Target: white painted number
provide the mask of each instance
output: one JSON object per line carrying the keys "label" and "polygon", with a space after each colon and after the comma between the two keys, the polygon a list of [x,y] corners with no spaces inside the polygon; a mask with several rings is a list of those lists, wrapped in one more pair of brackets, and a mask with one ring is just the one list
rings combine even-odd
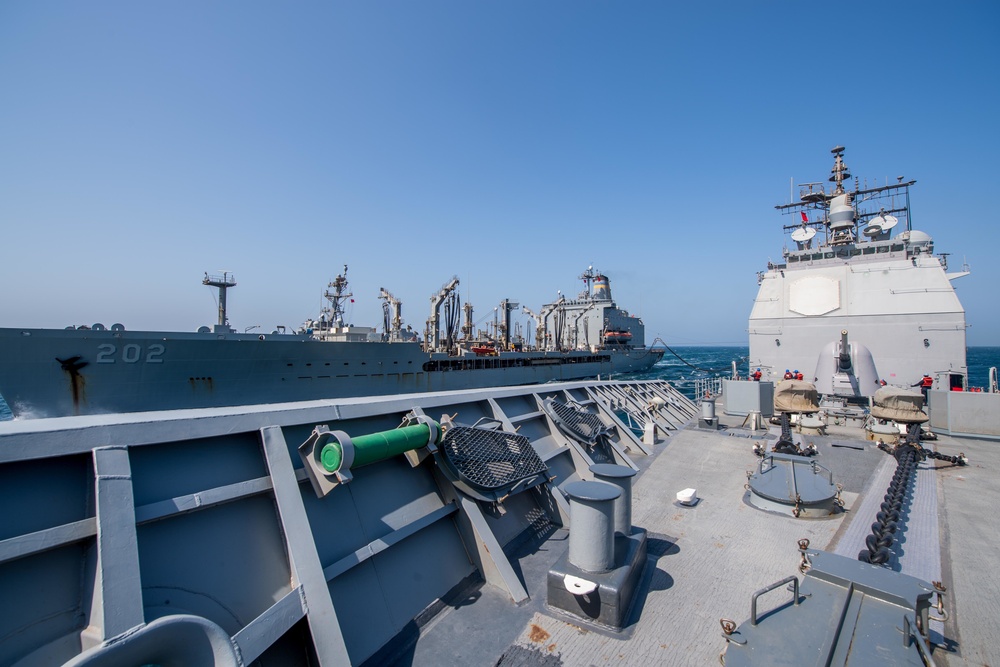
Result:
{"label": "white painted number", "polygon": [[162,356],[165,349],[163,344],[154,344],[149,346],[146,358],[146,363],[162,363]]}
{"label": "white painted number", "polygon": [[99,353],[98,354],[97,363],[114,363],[113,355],[115,354],[116,350],[115,346],[110,344],[103,344],[98,346]]}
{"label": "white painted number", "polygon": [[[125,344],[122,349],[120,359],[126,363],[136,363],[143,359],[143,347],[138,344]],[[117,347],[112,344],[102,344],[98,346],[97,363],[106,364],[117,363]],[[163,355],[166,347],[162,344],[151,344],[146,350],[144,363],[163,363]]]}

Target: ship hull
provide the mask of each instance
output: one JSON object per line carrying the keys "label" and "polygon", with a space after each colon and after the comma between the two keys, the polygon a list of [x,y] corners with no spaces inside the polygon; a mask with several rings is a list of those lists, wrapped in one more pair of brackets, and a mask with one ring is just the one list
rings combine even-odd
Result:
{"label": "ship hull", "polygon": [[27,418],[289,402],[319,399],[469,389],[490,386],[509,386],[587,378],[646,370],[661,358],[663,353],[642,349],[619,349],[590,352],[526,352],[487,357],[428,354],[416,343],[320,342],[305,336],[81,330],[0,329],[0,392],[16,416]]}

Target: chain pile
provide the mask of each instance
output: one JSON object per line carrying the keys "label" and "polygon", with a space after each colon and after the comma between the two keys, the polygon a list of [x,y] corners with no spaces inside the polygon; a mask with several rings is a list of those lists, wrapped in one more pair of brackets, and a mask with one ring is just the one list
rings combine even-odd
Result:
{"label": "chain pile", "polygon": [[858,560],[875,564],[887,564],[891,555],[890,548],[893,542],[895,533],[898,529],[903,503],[910,487],[914,469],[920,460],[918,451],[908,440],[906,443],[896,448],[894,454],[897,460],[897,467],[876,517],[876,522],[871,525],[872,534],[866,537],[866,551],[861,551],[858,556]]}
{"label": "chain pile", "polygon": [[[781,435],[776,443],[772,448],[772,452],[802,456],[812,456],[817,454],[817,447],[813,444],[809,444],[805,448],[801,448],[794,443],[789,414],[783,411],[780,416]],[[765,453],[763,448],[760,448],[755,445],[754,450],[757,455],[763,457]]]}
{"label": "chain pile", "polygon": [[920,424],[910,424],[905,442],[895,447],[880,442],[877,447],[894,455],[897,460],[897,467],[871,528],[872,534],[866,537],[866,549],[858,554],[858,560],[881,565],[887,564],[891,556],[890,548],[894,540],[894,536],[900,525],[900,519],[904,501],[911,486],[918,463],[927,457],[951,462],[956,465],[966,465],[968,461],[964,454],[957,456],[944,455],[935,451],[923,449],[920,445]]}

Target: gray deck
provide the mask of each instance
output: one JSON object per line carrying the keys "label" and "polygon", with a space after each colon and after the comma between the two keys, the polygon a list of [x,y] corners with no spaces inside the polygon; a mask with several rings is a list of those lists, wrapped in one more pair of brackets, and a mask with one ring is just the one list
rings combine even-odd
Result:
{"label": "gray deck", "polygon": [[[403,660],[403,664],[502,665],[716,665],[724,647],[719,620],[726,617],[740,623],[749,617],[751,594],[767,585],[798,572],[797,540],[808,537],[811,546],[855,557],[861,548],[895,467],[895,459],[864,440],[860,430],[835,426],[827,436],[804,437],[820,447],[819,461],[832,468],[845,489],[849,512],[832,519],[800,520],[757,510],[744,503],[745,472],[756,464],[750,439],[688,427],[673,436],[639,476],[633,491],[633,523],[651,532],[650,556],[645,577],[650,587],[633,611],[632,623],[619,635],[586,626],[551,609],[534,597],[526,607],[504,614],[486,590],[476,606],[452,608],[441,615]],[[1000,490],[990,472],[1000,466],[1000,450],[995,443],[944,438],[933,445],[945,454],[967,453],[973,463],[960,469],[936,460],[921,464],[894,568],[929,581],[943,579],[949,590],[945,605],[951,616],[946,625],[932,624],[933,636],[942,642],[932,654],[938,665],[991,665],[1000,658],[1000,638],[992,631],[993,619],[1000,617],[1000,577],[996,569],[998,544],[990,517],[1000,505]],[[544,596],[544,570],[537,565],[525,573],[529,590]],[[676,491],[695,486],[702,501],[690,509],[676,504]],[[565,546],[561,530],[540,551],[555,559]],[[501,648],[514,623],[520,627],[517,637],[508,648]],[[863,451],[830,446],[832,442],[866,447]],[[722,417],[736,427],[740,420]]]}
{"label": "gray deck", "polygon": [[[686,399],[673,399],[660,383],[581,383],[313,403],[17,422],[0,425],[0,556],[0,664],[59,665],[69,655],[108,645],[176,613],[195,613],[217,624],[248,663],[267,665],[362,663],[370,665],[710,665],[724,648],[719,619],[747,620],[753,592],[798,572],[797,540],[853,557],[859,552],[896,462],[853,428],[831,427],[827,435],[794,438],[818,446],[818,459],[843,486],[848,511],[831,518],[806,520],[755,509],[746,502],[746,472],[757,466],[752,444],[773,441],[740,428],[741,417],[722,417],[723,431],[701,430],[687,420],[697,411]],[[1000,447],[994,442],[943,437],[932,446],[947,454],[967,453],[970,466],[924,461],[915,478],[892,568],[948,586],[948,621],[932,627],[937,665],[987,665],[1000,663],[1000,644],[992,627],[1000,614],[996,524]],[[648,561],[631,616],[620,633],[596,628],[546,607],[546,573],[569,546],[560,485],[585,477],[596,455],[561,435],[541,408],[547,396],[581,401],[615,431],[605,456],[639,471],[633,491],[633,524],[648,531]],[[549,491],[512,495],[504,512],[460,498],[429,461],[413,462],[400,455],[358,471],[353,482],[318,500],[294,452],[315,424],[331,424],[356,434],[394,427],[412,409],[431,415],[458,413],[465,422],[491,416],[528,437],[553,476]],[[642,443],[621,419],[654,419],[665,434],[653,445]],[[672,402],[654,417],[642,411],[654,389]],[[701,501],[689,508],[675,503],[676,492],[694,486]],[[781,603],[781,593],[762,597],[763,609]]]}

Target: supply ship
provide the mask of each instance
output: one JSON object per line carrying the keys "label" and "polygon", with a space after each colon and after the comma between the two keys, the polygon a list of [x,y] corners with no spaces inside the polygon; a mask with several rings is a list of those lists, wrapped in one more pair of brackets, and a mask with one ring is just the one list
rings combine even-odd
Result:
{"label": "supply ship", "polygon": [[196,332],[128,331],[121,324],[74,327],[63,329],[0,328],[0,393],[16,417],[45,417],[288,402],[327,398],[470,389],[478,387],[522,385],[611,375],[647,370],[662,358],[662,350],[646,349],[644,324],[613,301],[609,278],[590,267],[580,276],[586,287],[576,299],[559,298],[536,313],[524,308],[532,318],[525,336],[511,320],[519,305],[505,298],[500,304],[496,321],[485,331],[476,331],[472,305],[460,303],[457,276],[433,295],[423,340],[402,325],[401,302],[383,288],[384,330],[348,325],[344,319],[345,305],[351,297],[346,266],[324,293],[330,304],[295,332],[239,333],[228,324],[226,292],[237,284],[231,275],[205,276],[202,284],[219,290],[219,323]]}
{"label": "supply ship", "polygon": [[760,368],[763,380],[781,380],[786,371],[800,370],[807,381],[815,382],[821,394],[858,398],[872,396],[882,384],[912,387],[926,375],[933,378],[935,388],[959,391],[967,387],[965,312],[951,283],[969,273],[968,268],[950,272],[946,253],[936,253],[932,236],[913,227],[910,205],[910,189],[917,181],[898,178],[896,182],[864,188],[856,177],[853,181],[843,157],[844,147],[836,146],[829,190],[821,183],[801,184],[799,201],[775,207],[797,219],[784,227],[793,244],[783,250],[782,259],[758,274],[759,289],[749,321],[749,362],[752,369]]}

